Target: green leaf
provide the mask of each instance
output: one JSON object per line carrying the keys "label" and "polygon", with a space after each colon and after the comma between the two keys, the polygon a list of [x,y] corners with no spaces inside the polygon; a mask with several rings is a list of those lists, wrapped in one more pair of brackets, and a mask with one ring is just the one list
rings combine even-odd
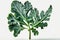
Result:
{"label": "green leaf", "polygon": [[[36,30],[36,28],[41,27],[42,30],[44,27],[46,27],[48,24],[47,24],[47,21],[49,21],[50,20],[51,12],[52,12],[52,6],[50,5],[50,6],[46,12],[44,12],[43,9],[40,14],[37,8],[33,8],[30,2],[28,1],[25,2],[24,5],[21,2],[18,1],[14,1],[11,3],[11,11],[12,13],[9,14],[7,18],[8,19],[9,29],[12,32],[13,30],[14,32],[13,35],[16,37],[17,37],[18,35],[22,30],[24,30],[24,29],[28,29],[28,30],[31,29],[34,34],[34,35],[38,35],[40,33]],[[23,25],[27,26],[27,28],[23,27]],[[44,21],[46,21],[44,22]],[[31,28],[32,28],[32,29]]]}

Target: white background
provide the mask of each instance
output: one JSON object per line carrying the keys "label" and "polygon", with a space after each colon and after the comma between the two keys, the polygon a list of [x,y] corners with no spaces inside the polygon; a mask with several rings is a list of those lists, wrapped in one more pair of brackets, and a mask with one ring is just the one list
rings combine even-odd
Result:
{"label": "white background", "polygon": [[[53,39],[51,38],[56,39],[60,38],[60,24],[59,26],[60,22],[60,0],[28,0],[29,1],[30,1],[33,6],[33,7],[37,8],[41,13],[41,9],[42,10],[46,11],[49,7],[51,3],[52,7],[53,7],[53,11],[51,15],[50,20],[48,23],[48,27],[46,27],[42,30],[39,28],[38,27],[39,35],[38,36],[34,36],[32,32],[32,39]],[[28,39],[28,31],[26,30],[22,31],[19,35],[19,36],[15,38],[13,35],[13,33],[9,31],[8,26],[7,20],[8,22],[7,17],[10,12],[10,10],[11,2],[14,0],[0,0],[0,40],[15,40],[19,39],[17,40],[24,39]],[[18,1],[21,1],[23,3],[27,0],[20,0]]]}

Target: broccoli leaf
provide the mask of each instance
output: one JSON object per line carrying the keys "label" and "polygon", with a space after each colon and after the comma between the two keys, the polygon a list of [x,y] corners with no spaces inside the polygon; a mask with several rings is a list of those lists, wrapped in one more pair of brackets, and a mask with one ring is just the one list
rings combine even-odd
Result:
{"label": "broccoli leaf", "polygon": [[[41,29],[42,29],[48,25],[47,21],[51,20],[50,19],[51,14],[52,10],[52,5],[50,5],[50,6],[46,12],[45,12],[42,10],[40,14],[37,8],[33,8],[30,2],[28,1],[26,1],[23,5],[21,2],[17,1],[13,1],[11,4],[11,13],[9,13],[8,18],[7,16],[9,26],[9,30],[12,32],[13,30],[14,33],[13,34],[16,38],[20,32],[25,29],[26,29],[23,25],[27,26],[28,28],[27,27],[28,30],[31,29],[34,34],[34,35],[38,35],[40,33],[35,29],[41,27]],[[44,23],[44,21],[45,21],[45,22]],[[31,26],[32,27],[30,27],[30,26]]]}

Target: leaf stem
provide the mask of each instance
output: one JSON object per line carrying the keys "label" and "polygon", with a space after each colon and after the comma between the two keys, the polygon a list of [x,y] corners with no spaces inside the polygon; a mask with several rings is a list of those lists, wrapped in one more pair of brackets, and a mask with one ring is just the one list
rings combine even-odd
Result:
{"label": "leaf stem", "polygon": [[31,30],[29,30],[29,40],[31,39]]}
{"label": "leaf stem", "polygon": [[29,24],[28,23],[29,30],[28,28],[29,34],[29,40],[31,40],[31,29]]}

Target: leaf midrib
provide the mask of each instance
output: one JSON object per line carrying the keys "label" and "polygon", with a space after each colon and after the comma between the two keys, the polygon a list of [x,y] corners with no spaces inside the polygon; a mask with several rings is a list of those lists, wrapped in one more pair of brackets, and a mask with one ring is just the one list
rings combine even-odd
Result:
{"label": "leaf midrib", "polygon": [[37,25],[42,22],[42,20],[48,15],[45,15],[42,19],[33,25],[33,27]]}
{"label": "leaf midrib", "polygon": [[[26,20],[26,18],[20,12],[19,8],[13,3],[17,9],[17,10],[22,17],[24,21],[25,20],[24,22],[28,25],[28,22]],[[26,21],[26,22],[25,21]]]}

